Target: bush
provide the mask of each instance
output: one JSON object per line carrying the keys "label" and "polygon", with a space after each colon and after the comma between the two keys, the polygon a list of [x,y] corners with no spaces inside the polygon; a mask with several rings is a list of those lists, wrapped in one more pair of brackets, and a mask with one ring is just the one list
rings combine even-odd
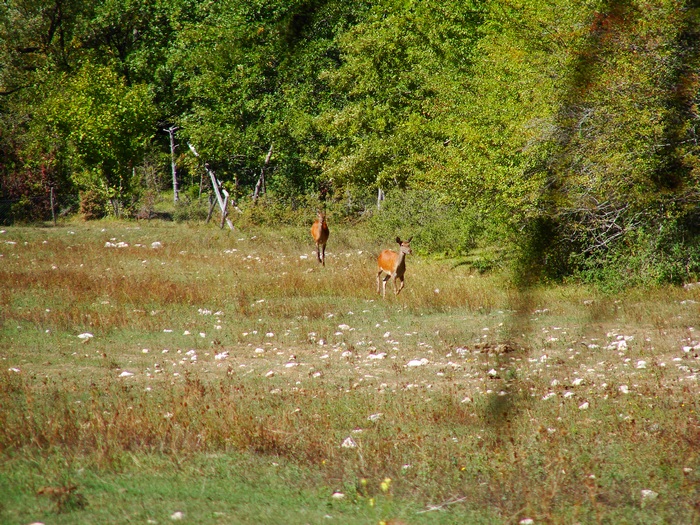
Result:
{"label": "bush", "polygon": [[443,203],[436,194],[423,190],[398,190],[388,194],[380,209],[373,212],[369,220],[371,228],[378,243],[394,242],[396,236],[403,238],[413,237],[413,248],[421,253],[445,254],[449,256],[464,255],[477,245],[478,220],[472,214],[453,205]]}
{"label": "bush", "polygon": [[102,193],[96,190],[87,190],[80,193],[80,212],[84,220],[97,220],[105,217],[107,213],[106,198]]}
{"label": "bush", "polygon": [[[184,198],[174,205],[172,217],[176,222],[201,221],[206,221],[209,209],[209,203],[203,199],[191,200],[188,198]],[[220,212],[216,213],[219,209],[217,205],[211,219],[219,222],[221,217]]]}

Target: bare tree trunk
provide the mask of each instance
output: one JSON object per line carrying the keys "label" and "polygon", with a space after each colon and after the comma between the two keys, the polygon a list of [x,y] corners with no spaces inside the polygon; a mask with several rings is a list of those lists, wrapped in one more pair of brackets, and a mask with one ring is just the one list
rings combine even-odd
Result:
{"label": "bare tree trunk", "polygon": [[[228,211],[228,205],[229,195],[227,191],[225,194],[223,209],[222,212],[222,216],[220,224],[220,228],[223,229],[224,225],[225,220],[226,221],[230,224],[230,220],[227,219]],[[233,229],[232,226],[231,229]]]}
{"label": "bare tree trunk", "polygon": [[381,202],[384,200],[385,196],[384,192],[381,187],[378,188],[377,203],[377,207],[379,210],[381,206]]}
{"label": "bare tree trunk", "polygon": [[[227,212],[229,198],[229,194],[221,185],[221,184],[216,177],[214,172],[210,167],[208,163],[205,163],[204,166],[211,179],[212,188],[222,212],[221,227],[222,229],[225,222],[231,230],[235,230],[232,222],[228,217],[228,210]],[[196,157],[199,157],[199,155],[194,147],[190,144],[188,144],[189,148]],[[213,207],[213,203],[210,208],[210,212],[208,217],[207,222],[210,220]],[[223,193],[226,199],[222,198],[222,193]],[[234,206],[236,205],[234,201]]]}
{"label": "bare tree trunk", "polygon": [[[235,229],[231,220],[227,218],[227,211],[229,194],[226,190],[222,188],[220,183],[216,177],[214,172],[210,168],[208,164],[205,164],[205,167],[210,176],[213,189],[222,212],[221,228],[225,221],[231,230]],[[222,198],[222,193],[224,194],[225,198]]]}
{"label": "bare tree trunk", "polygon": [[273,144],[271,144],[270,148],[267,154],[263,167],[262,167],[259,179],[256,185],[254,193],[252,199],[255,204],[258,198],[261,193],[265,193],[265,171],[270,161],[273,150]]}
{"label": "bare tree trunk", "polygon": [[169,134],[170,138],[171,160],[172,177],[173,185],[173,195],[174,201],[176,204],[179,200],[178,184],[177,177],[175,157],[175,150],[176,146],[174,140],[174,133],[178,128],[174,126],[163,130]]}

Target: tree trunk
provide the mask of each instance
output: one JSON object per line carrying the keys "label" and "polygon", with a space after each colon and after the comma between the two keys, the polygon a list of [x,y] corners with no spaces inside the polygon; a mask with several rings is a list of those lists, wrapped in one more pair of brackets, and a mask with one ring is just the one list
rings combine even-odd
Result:
{"label": "tree trunk", "polygon": [[273,150],[273,144],[271,144],[261,171],[259,179],[256,185],[254,193],[252,199],[255,204],[258,198],[261,193],[265,193],[265,170],[269,163]]}
{"label": "tree trunk", "polygon": [[175,150],[176,146],[174,140],[174,133],[178,128],[174,126],[163,130],[169,133],[170,138],[171,160],[172,179],[173,189],[173,196],[175,204],[179,201],[179,196],[177,176],[176,168],[175,155]]}

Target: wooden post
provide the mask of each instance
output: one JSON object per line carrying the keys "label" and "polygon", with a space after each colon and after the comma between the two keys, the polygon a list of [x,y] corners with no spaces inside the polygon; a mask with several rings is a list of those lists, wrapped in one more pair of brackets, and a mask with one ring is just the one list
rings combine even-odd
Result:
{"label": "wooden post", "polygon": [[381,203],[384,199],[385,197],[384,192],[381,187],[378,188],[377,203],[377,208],[380,209],[381,205]]}
{"label": "wooden post", "polygon": [[206,223],[209,223],[213,214],[213,211],[216,204],[216,200],[212,194],[209,194],[209,203],[210,205]]}
{"label": "wooden post", "polygon": [[176,126],[172,126],[169,128],[163,130],[169,134],[170,138],[171,160],[171,164],[173,187],[173,195],[174,201],[176,204],[179,200],[178,185],[175,158],[175,151],[174,132],[178,129]]}
{"label": "wooden post", "polygon": [[55,206],[54,191],[54,187],[52,184],[50,187],[50,204],[51,208],[53,225],[56,226]]}

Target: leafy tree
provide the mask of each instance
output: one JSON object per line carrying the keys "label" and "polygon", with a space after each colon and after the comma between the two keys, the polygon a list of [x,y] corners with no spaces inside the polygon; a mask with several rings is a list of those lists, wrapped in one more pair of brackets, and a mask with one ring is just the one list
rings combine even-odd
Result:
{"label": "leafy tree", "polygon": [[192,142],[200,153],[226,178],[233,177],[240,188],[253,187],[271,144],[274,152],[270,171],[270,187],[279,193],[292,194],[314,189],[318,169],[314,161],[319,142],[312,125],[315,112],[329,95],[317,72],[325,66],[338,63],[334,39],[364,8],[363,2],[317,1],[229,1],[202,6],[203,20],[186,25],[180,33],[178,43],[169,63],[179,105],[189,108],[178,119],[182,138]]}
{"label": "leafy tree", "polygon": [[458,108],[470,70],[479,26],[482,20],[482,9],[478,3],[453,1],[436,3],[422,2],[384,1],[376,4],[365,19],[340,37],[341,67],[324,70],[322,78],[328,82],[334,93],[333,104],[316,121],[319,130],[324,133],[328,144],[321,157],[325,176],[341,187],[349,185],[366,188],[402,188],[426,179],[441,184],[441,171],[449,154],[444,150],[453,140],[454,111]]}
{"label": "leafy tree", "polygon": [[119,206],[132,190],[135,167],[141,160],[154,131],[153,126],[155,111],[147,85],[127,86],[124,80],[107,67],[86,63],[75,76],[66,78],[46,104],[47,117],[66,138],[73,155],[73,180],[79,188],[86,190],[99,190],[112,201],[115,213],[119,214]]}

